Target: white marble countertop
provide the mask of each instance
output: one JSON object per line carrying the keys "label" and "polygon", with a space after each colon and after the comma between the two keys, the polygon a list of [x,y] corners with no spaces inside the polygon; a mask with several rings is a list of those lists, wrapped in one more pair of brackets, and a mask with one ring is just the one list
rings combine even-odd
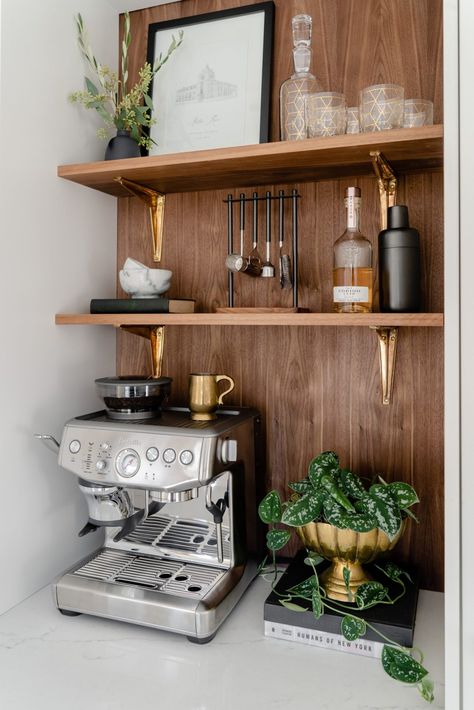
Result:
{"label": "white marble countertop", "polygon": [[425,652],[425,664],[435,682],[436,700],[431,706],[421,699],[416,688],[393,681],[384,673],[379,660],[267,638],[263,634],[263,602],[269,591],[269,582],[257,579],[209,645],[198,646],[177,635],[99,618],[80,616],[72,618],[61,616],[53,604],[50,589],[45,588],[0,617],[0,707],[5,710],[247,710],[413,710],[444,707],[443,594],[431,592],[421,592],[414,643]]}

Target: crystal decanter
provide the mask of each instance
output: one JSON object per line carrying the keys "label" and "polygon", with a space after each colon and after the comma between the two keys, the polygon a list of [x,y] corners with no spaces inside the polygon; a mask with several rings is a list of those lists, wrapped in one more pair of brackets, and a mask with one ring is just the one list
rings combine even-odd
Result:
{"label": "crystal decanter", "polygon": [[306,138],[305,105],[304,98],[306,94],[322,91],[322,87],[314,75],[309,72],[312,52],[311,47],[312,20],[309,15],[296,15],[292,20],[294,74],[282,84],[280,92],[280,116],[281,140],[300,140]]}

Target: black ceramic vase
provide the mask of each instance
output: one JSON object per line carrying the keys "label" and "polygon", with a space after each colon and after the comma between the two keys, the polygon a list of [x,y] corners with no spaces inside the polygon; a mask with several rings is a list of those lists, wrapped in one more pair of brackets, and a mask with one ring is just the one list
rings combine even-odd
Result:
{"label": "black ceramic vase", "polygon": [[109,160],[129,158],[140,157],[141,153],[140,148],[135,140],[130,135],[130,131],[126,130],[117,130],[117,135],[109,141],[105,153],[105,160]]}

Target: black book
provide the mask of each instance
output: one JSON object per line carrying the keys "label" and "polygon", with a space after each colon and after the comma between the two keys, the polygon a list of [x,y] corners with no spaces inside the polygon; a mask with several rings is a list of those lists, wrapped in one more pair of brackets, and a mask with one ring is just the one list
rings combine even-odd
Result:
{"label": "black book", "polygon": [[[340,615],[333,611],[325,608],[324,613],[318,620],[314,617],[310,602],[296,597],[292,601],[299,606],[307,607],[307,611],[294,611],[280,604],[281,595],[285,594],[288,590],[311,576],[312,568],[304,563],[307,552],[303,549],[296,556],[279,580],[274,590],[266,600],[264,606],[265,634],[271,636],[364,655],[380,656],[382,645],[386,642],[368,627],[365,635],[355,642],[347,642],[341,634],[341,623],[345,610]],[[364,611],[359,610],[355,604],[344,605],[347,612],[365,620],[394,642],[406,647],[412,648],[418,596],[418,579],[416,573],[410,568],[409,572],[413,583],[403,576],[406,589],[406,594],[393,605],[381,604]],[[394,599],[401,591],[401,586],[390,580],[373,565],[364,565],[372,578],[388,587],[390,597]],[[325,569],[322,563],[318,568],[319,575]]]}
{"label": "black book", "polygon": [[90,314],[127,313],[193,313],[195,309],[195,301],[191,299],[170,299],[163,297],[155,297],[151,298],[102,299],[92,299],[90,305]]}

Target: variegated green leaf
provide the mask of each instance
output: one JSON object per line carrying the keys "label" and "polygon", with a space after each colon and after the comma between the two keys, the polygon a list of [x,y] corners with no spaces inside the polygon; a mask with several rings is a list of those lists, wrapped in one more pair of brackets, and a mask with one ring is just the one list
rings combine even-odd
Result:
{"label": "variegated green leaf", "polygon": [[316,552],[312,551],[308,551],[307,557],[305,557],[304,562],[306,565],[314,567],[318,566],[320,563],[324,561],[324,558],[317,554]]}
{"label": "variegated green leaf", "polygon": [[280,522],[282,513],[281,501],[278,492],[272,489],[262,500],[258,508],[258,512],[261,519],[264,523],[268,524]]}
{"label": "variegated green leaf", "polygon": [[355,641],[366,633],[366,623],[363,619],[350,616],[345,616],[341,622],[341,632],[346,640],[351,641]]}
{"label": "variegated green leaf", "polygon": [[279,603],[288,609],[292,611],[301,612],[307,611],[307,609],[301,606],[289,601],[285,600],[279,600]]}
{"label": "variegated green leaf", "polygon": [[330,476],[325,474],[321,477],[320,481],[320,485],[321,489],[327,493],[341,506],[347,511],[355,512],[355,508],[348,498]]}
{"label": "variegated green leaf", "polygon": [[310,577],[296,585],[288,590],[288,593],[294,596],[301,596],[307,598],[311,597],[313,590],[318,587],[318,581],[314,575],[311,575]]}
{"label": "variegated green leaf", "polygon": [[366,513],[356,513],[346,512],[346,518],[347,528],[356,532],[367,532],[377,527],[377,523],[375,518],[373,515]]}
{"label": "variegated green leaf", "polygon": [[387,577],[394,581],[399,581],[402,576],[406,576],[409,581],[413,583],[411,576],[404,570],[399,567],[394,563],[388,562],[381,566],[377,565],[378,568],[382,570]]}
{"label": "variegated green leaf", "polygon": [[426,676],[421,680],[421,686],[420,691],[423,699],[430,703],[434,702],[434,684],[432,680]]}
{"label": "variegated green leaf", "polygon": [[355,598],[355,602],[360,609],[364,608],[382,600],[387,596],[388,591],[386,587],[379,582],[375,581],[371,581],[363,584],[358,587]]}
{"label": "variegated green leaf", "polygon": [[400,508],[406,508],[419,502],[419,499],[413,487],[406,483],[400,482],[395,482],[388,485],[389,490],[396,500]]}
{"label": "variegated green leaf", "polygon": [[392,540],[399,531],[401,524],[401,516],[397,505],[387,487],[381,484],[376,484],[371,487],[368,495],[360,501],[360,505],[364,512],[370,514],[375,518],[377,527],[384,532]]}
{"label": "variegated green leaf", "polygon": [[295,502],[290,504],[284,511],[281,520],[284,524],[295,527],[303,526],[318,518],[321,512],[323,503],[323,494],[316,492],[305,495]]}
{"label": "variegated green leaf", "polygon": [[343,576],[344,582],[346,589],[348,598],[348,602],[352,603],[354,599],[353,598],[353,593],[350,587],[350,581],[351,573],[349,568],[344,566],[343,571]]}
{"label": "variegated green leaf", "polygon": [[308,477],[314,487],[319,487],[321,478],[324,474],[329,475],[335,480],[339,467],[339,460],[337,454],[334,452],[328,451],[320,454],[311,461],[308,468]]}
{"label": "variegated green leaf", "polygon": [[274,530],[267,531],[266,539],[268,548],[273,551],[277,551],[285,546],[289,540],[291,536],[291,532],[284,530]]}
{"label": "variegated green leaf", "polygon": [[312,485],[308,479],[303,479],[302,481],[293,482],[288,484],[289,488],[298,493],[302,495],[306,494],[312,490]]}
{"label": "variegated green leaf", "polygon": [[321,597],[320,593],[319,588],[314,588],[312,594],[312,607],[313,613],[316,619],[319,619],[323,615],[324,611],[323,603]]}
{"label": "variegated green leaf", "polygon": [[419,682],[429,673],[426,669],[406,652],[392,646],[384,645],[382,653],[382,664],[385,671],[393,678],[400,681],[411,684]]}
{"label": "variegated green leaf", "polygon": [[346,512],[333,498],[328,495],[324,501],[323,506],[325,521],[338,528],[343,529],[347,528],[347,517]]}
{"label": "variegated green leaf", "polygon": [[339,473],[339,480],[341,488],[346,495],[356,499],[361,499],[366,495],[366,491],[360,479],[352,472],[346,469],[342,469]]}

